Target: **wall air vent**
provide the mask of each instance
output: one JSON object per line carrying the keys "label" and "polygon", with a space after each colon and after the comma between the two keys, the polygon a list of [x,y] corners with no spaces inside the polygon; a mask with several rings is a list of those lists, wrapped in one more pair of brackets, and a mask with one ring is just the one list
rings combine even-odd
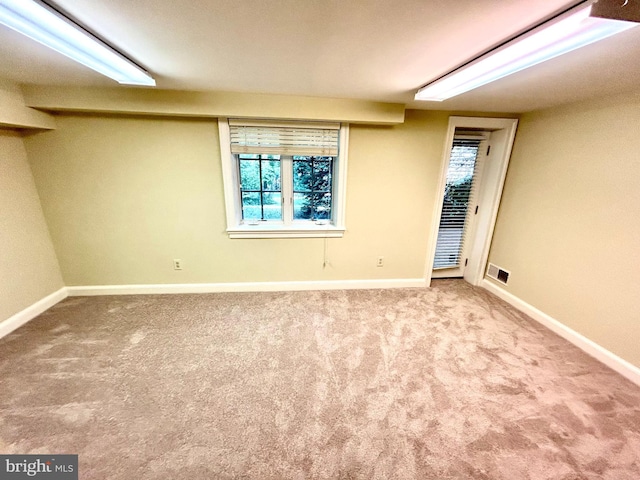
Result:
{"label": "wall air vent", "polygon": [[489,263],[487,271],[487,276],[496,280],[497,281],[506,285],[508,281],[509,275],[510,277],[510,272],[503,269],[493,264]]}

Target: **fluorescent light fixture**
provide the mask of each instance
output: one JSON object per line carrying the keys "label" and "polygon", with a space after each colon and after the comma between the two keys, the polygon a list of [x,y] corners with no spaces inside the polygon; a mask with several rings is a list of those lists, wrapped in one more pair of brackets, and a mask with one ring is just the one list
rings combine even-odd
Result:
{"label": "fluorescent light fixture", "polygon": [[0,22],[18,32],[102,74],[115,80],[121,84],[151,86],[155,86],[155,80],[141,68],[88,32],[82,27],[41,1],[35,0],[0,0]]}
{"label": "fluorescent light fixture", "polygon": [[415,100],[441,101],[458,95],[566,53],[636,26],[634,22],[592,16],[592,5],[582,5],[541,25],[488,53],[421,88],[415,96]]}

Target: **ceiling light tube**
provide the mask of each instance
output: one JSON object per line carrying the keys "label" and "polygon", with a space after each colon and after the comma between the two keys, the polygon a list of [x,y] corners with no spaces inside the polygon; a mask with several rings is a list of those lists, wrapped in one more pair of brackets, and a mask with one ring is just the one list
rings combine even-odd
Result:
{"label": "ceiling light tube", "polygon": [[421,88],[415,96],[415,100],[441,101],[461,94],[530,67],[636,26],[634,22],[595,17],[591,15],[592,5],[582,6],[569,10],[569,11],[488,53]]}
{"label": "ceiling light tube", "polygon": [[156,82],[146,71],[88,32],[82,27],[39,0],[0,0],[0,23],[102,74],[115,80],[120,84],[150,86],[155,86]]}

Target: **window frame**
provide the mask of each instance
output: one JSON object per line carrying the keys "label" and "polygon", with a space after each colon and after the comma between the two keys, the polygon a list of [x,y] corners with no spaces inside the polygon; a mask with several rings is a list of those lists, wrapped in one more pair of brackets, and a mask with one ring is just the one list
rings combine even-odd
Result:
{"label": "window frame", "polygon": [[[264,190],[264,183],[262,174],[263,170],[263,161],[272,161],[272,159],[261,158],[264,155],[258,155],[260,158],[255,159],[249,158],[240,158],[241,154],[238,154],[238,156],[234,158],[238,172],[238,186],[240,190],[239,198],[241,199],[239,207],[243,223],[254,224],[253,222],[269,221],[270,220],[256,219],[252,219],[248,220],[244,218],[244,207],[242,199],[244,193],[258,193],[260,197],[261,216],[264,217],[264,193],[276,193],[280,195],[281,201],[280,200],[281,215],[284,215],[284,207],[282,183],[283,160],[282,155],[278,155],[277,161],[279,166],[279,190]],[[259,190],[254,190],[243,188],[242,179],[242,173],[241,162],[243,161],[258,162],[259,176]]]}
{"label": "window frame", "polygon": [[[293,220],[293,155],[281,155],[281,185],[283,208],[283,220],[262,220],[250,223],[242,220],[242,206],[239,173],[239,164],[237,156],[231,153],[229,119],[221,116],[218,120],[219,135],[227,227],[226,231],[230,238],[338,238],[344,236],[345,229],[347,157],[348,148],[349,124],[340,124],[338,155],[334,157],[332,185],[332,220]],[[322,125],[317,122],[290,122],[274,121],[264,123],[276,126],[289,125],[293,126]],[[284,211],[291,212],[291,217],[286,216]],[[290,205],[285,209],[285,203]]]}

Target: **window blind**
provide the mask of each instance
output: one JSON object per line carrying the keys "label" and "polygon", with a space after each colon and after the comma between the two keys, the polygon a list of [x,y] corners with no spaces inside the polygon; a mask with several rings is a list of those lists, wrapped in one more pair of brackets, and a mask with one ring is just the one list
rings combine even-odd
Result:
{"label": "window blind", "polygon": [[478,153],[482,139],[454,139],[447,176],[446,186],[438,234],[434,264],[434,269],[455,268],[461,266],[465,238],[467,234],[466,221],[470,207],[475,209],[476,202],[478,173],[480,169]]}
{"label": "window blind", "polygon": [[273,123],[256,121],[229,120],[231,154],[271,154],[317,156],[338,156],[340,124],[304,123],[287,123],[283,122]]}

